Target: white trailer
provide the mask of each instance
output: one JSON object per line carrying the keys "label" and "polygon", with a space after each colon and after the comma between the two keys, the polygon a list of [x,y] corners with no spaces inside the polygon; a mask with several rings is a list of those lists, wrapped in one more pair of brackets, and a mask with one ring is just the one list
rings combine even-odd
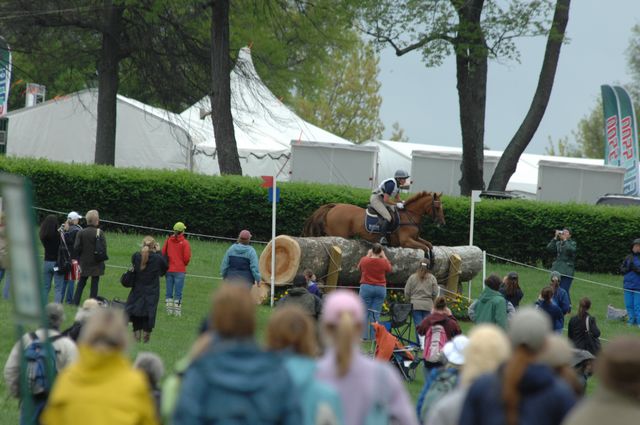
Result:
{"label": "white trailer", "polygon": [[[416,192],[422,190],[440,192],[444,194],[457,196],[461,194],[460,189],[459,181],[462,175],[461,170],[462,157],[461,153],[447,152],[419,151],[412,151],[411,172],[411,191]],[[499,160],[499,156],[485,154],[483,169],[483,178],[487,187]]]}
{"label": "white trailer", "polygon": [[291,141],[291,148],[290,181],[297,181],[338,184],[369,189],[373,188],[376,181],[378,154],[378,147],[369,145],[365,146],[304,141]]}
{"label": "white trailer", "polygon": [[538,164],[538,178],[537,199],[545,201],[572,202],[594,204],[600,196],[609,193],[622,193],[625,172],[624,168],[600,165],[570,163],[544,160],[540,160]]}

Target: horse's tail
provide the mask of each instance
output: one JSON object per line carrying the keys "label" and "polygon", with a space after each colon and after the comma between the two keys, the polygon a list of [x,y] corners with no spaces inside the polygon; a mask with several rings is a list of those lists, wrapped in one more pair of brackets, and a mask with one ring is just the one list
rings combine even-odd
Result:
{"label": "horse's tail", "polygon": [[305,222],[303,228],[302,237],[310,237],[326,236],[325,231],[326,215],[332,208],[336,206],[335,202],[323,205],[316,210]]}

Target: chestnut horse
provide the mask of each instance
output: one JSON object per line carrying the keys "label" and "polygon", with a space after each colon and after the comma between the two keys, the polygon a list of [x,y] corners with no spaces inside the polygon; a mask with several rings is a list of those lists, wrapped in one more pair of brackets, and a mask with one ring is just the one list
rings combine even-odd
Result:
{"label": "chestnut horse", "polygon": [[[377,233],[371,233],[365,230],[365,209],[351,204],[323,204],[305,222],[302,236],[337,236],[345,238],[359,237],[370,242],[377,242],[382,235]],[[390,246],[413,248],[425,250],[425,254],[433,248],[430,242],[420,238],[419,233],[422,221],[424,215],[429,215],[439,225],[445,225],[445,219],[441,199],[442,193],[427,192],[423,191],[412,196],[405,203],[405,208],[400,210],[400,224],[390,236],[389,241]]]}

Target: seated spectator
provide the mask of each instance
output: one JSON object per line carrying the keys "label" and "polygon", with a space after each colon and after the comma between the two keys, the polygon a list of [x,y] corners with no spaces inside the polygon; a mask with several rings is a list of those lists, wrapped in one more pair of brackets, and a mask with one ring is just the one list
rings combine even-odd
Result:
{"label": "seated spectator", "polygon": [[501,282],[499,276],[492,274],[485,279],[485,287],[475,304],[474,315],[474,319],[475,324],[486,323],[494,324],[504,329],[507,327],[507,301],[499,291]]}
{"label": "seated spectator", "polygon": [[560,308],[553,301],[553,292],[550,287],[546,287],[542,289],[542,290],[538,300],[536,302],[536,306],[547,314],[552,321],[553,326],[553,330],[558,333],[562,333],[564,325],[564,316]]}
{"label": "seated spectator", "polygon": [[96,309],[101,307],[99,303],[96,299],[90,298],[83,302],[83,307],[77,310],[73,325],[72,326],[64,330],[62,334],[71,338],[74,342],[78,341],[82,328],[90,316]]}
{"label": "seated spectator", "polygon": [[500,293],[504,296],[507,301],[511,303],[514,308],[518,308],[520,302],[524,295],[522,290],[519,284],[519,277],[517,272],[510,272],[504,279],[499,289]]}
{"label": "seated spectator", "polygon": [[589,298],[583,297],[580,302],[578,314],[570,319],[568,326],[568,337],[574,343],[575,348],[588,351],[595,355],[600,351],[600,331],[597,326],[595,318],[588,313],[591,306],[591,302]]}
{"label": "seated spectator", "polygon": [[458,425],[464,401],[470,385],[481,375],[494,372],[500,364],[507,360],[511,353],[510,343],[502,329],[490,324],[482,324],[472,328],[469,336],[469,340],[464,352],[465,360],[461,370],[460,377],[457,387],[435,404],[427,416],[425,425]]}
{"label": "seated spectator", "polygon": [[295,388],[287,370],[278,355],[262,351],[255,342],[256,310],[248,285],[223,284],[214,297],[211,310],[211,330],[213,337],[184,373],[180,393],[173,417],[173,423],[184,425],[222,423],[299,425],[302,421],[301,408]]}
{"label": "seated spectator", "polygon": [[[22,336],[22,341],[16,342],[12,348],[4,368],[4,378],[8,394],[13,397],[20,398],[20,366],[22,354],[21,349],[27,350],[34,341],[39,341],[43,342],[48,338],[55,352],[56,371],[60,372],[75,361],[77,357],[77,349],[75,343],[70,339],[61,335],[59,329],[64,320],[64,310],[61,304],[51,303],[46,306],[47,327],[38,329]],[[37,423],[49,396],[49,387],[40,392],[33,394],[35,420],[27,416],[26,403],[21,403],[21,423]]]}
{"label": "seated spectator", "polygon": [[341,403],[337,393],[331,386],[315,379],[315,375],[317,367],[313,358],[317,355],[316,332],[314,321],[310,319],[307,313],[297,306],[291,305],[282,308],[274,312],[269,320],[266,337],[268,350],[282,353],[286,367],[293,381],[296,393],[300,395],[303,417],[302,425],[314,425],[318,423],[339,424],[344,424]]}
{"label": "seated spectator", "polygon": [[562,335],[554,334],[549,337],[546,347],[540,355],[538,359],[540,363],[545,364],[552,368],[556,375],[565,381],[573,390],[577,397],[582,397],[584,394],[584,389],[573,367],[573,348],[569,340]]}
{"label": "seated spectator", "polygon": [[295,275],[293,282],[293,288],[288,291],[288,294],[283,297],[276,303],[277,307],[282,307],[286,305],[296,305],[302,308],[307,314],[316,319],[320,316],[322,309],[322,302],[319,297],[310,293],[306,288],[307,284],[304,275]]}
{"label": "seated spectator", "polygon": [[592,397],[588,398],[572,412],[563,424],[568,425],[637,424],[640,417],[640,366],[640,338],[636,336],[625,336],[614,339],[606,345],[597,361],[596,374],[600,383]]}
{"label": "seated spectator", "polygon": [[154,400],[157,414],[160,418],[161,395],[160,382],[164,374],[164,364],[161,358],[157,354],[150,352],[139,352],[134,362],[134,368],[141,370],[146,376],[150,386]]}
{"label": "seated spectator", "polygon": [[560,284],[561,278],[559,272],[551,272],[551,281],[550,286],[553,292],[553,301],[561,310],[564,315],[571,313],[571,305],[569,296],[566,290],[561,287]]}
{"label": "seated spectator", "polygon": [[327,295],[323,313],[321,317],[322,329],[327,341],[328,347],[324,355],[318,362],[317,378],[321,381],[329,384],[336,389],[340,397],[344,411],[345,424],[365,424],[365,418],[378,423],[392,423],[400,425],[414,425],[418,424],[408,393],[397,372],[387,362],[380,362],[362,354],[358,346],[362,332],[366,324],[364,305],[360,297],[348,290],[336,290]]}
{"label": "seated spectator", "polygon": [[84,325],[79,341],[79,356],[78,361],[62,371],[58,377],[42,417],[42,424],[47,425],[63,425],[77,423],[122,425],[127,424],[156,425],[158,422],[147,380],[143,373],[133,368],[125,353],[128,345],[127,323],[123,310],[106,308],[96,310]]}
{"label": "seated spectator", "polygon": [[497,372],[479,377],[470,387],[464,403],[459,425],[531,424],[542,425],[559,425],[575,403],[575,396],[570,388],[556,376],[548,366],[536,363],[537,356],[542,352],[551,332],[551,323],[547,316],[533,308],[523,307],[514,316],[510,323],[508,334],[514,352],[504,365],[499,368]]}
{"label": "seated spectator", "polygon": [[434,407],[443,397],[452,392],[457,385],[459,380],[460,369],[463,368],[465,361],[465,351],[468,344],[468,338],[463,335],[459,335],[447,342],[443,348],[443,362],[445,365],[441,368],[436,368],[432,369],[428,377],[418,398],[417,405],[417,413],[420,423],[425,423],[428,414],[430,414]]}
{"label": "seated spectator", "polygon": [[307,283],[307,290],[314,295],[319,296],[317,297],[322,298],[322,293],[317,282],[317,278],[311,269],[305,269],[303,273],[305,279]]}

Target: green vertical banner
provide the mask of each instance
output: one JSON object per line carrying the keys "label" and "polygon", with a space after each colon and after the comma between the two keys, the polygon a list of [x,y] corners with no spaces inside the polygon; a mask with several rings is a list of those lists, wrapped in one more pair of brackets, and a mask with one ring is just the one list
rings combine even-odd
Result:
{"label": "green vertical banner", "polygon": [[621,166],[620,137],[620,127],[618,109],[618,100],[615,90],[609,85],[602,85],[601,90],[603,103],[604,121],[604,136],[605,140],[604,147],[605,147],[604,158],[605,165],[617,166]]}
{"label": "green vertical banner", "polygon": [[626,171],[624,181],[623,192],[625,195],[638,196],[639,192],[638,169],[638,141],[637,126],[634,108],[630,97],[627,91],[623,88],[618,86],[613,87],[618,99],[620,130],[620,145],[621,151],[620,164]]}

